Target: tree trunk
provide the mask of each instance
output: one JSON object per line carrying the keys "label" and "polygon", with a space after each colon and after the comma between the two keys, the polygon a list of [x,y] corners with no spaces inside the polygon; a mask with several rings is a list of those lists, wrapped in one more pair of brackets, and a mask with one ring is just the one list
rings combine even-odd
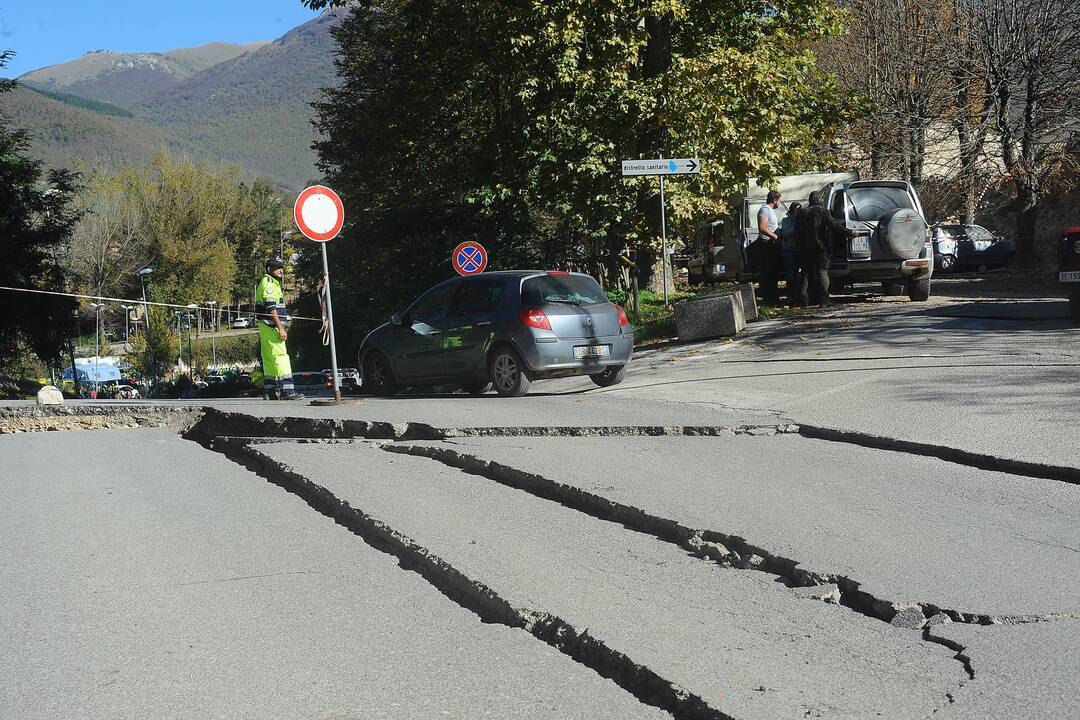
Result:
{"label": "tree trunk", "polygon": [[1023,266],[1032,266],[1038,260],[1035,243],[1035,237],[1038,212],[1038,193],[1033,184],[1025,179],[1018,179],[1016,183],[1016,204],[1017,210],[1015,223],[1016,239],[1016,254],[1017,264]]}
{"label": "tree trunk", "polygon": [[[669,70],[672,62],[671,41],[673,16],[670,12],[662,15],[649,15],[645,17],[645,27],[648,37],[642,61],[642,80],[661,75]],[[643,120],[638,139],[638,157],[653,158],[664,152],[667,138],[666,128],[661,125],[659,114]],[[658,261],[660,255],[650,243],[638,247],[637,260],[641,286],[662,294],[663,288],[661,267]],[[661,230],[659,203],[659,190],[650,181],[638,194],[637,203],[638,209],[646,218],[653,237],[659,237]]]}
{"label": "tree trunk", "polygon": [[69,341],[68,348],[73,376],[74,390],[75,397],[79,397],[80,391],[80,384],[78,376],[74,353],[74,344]]}

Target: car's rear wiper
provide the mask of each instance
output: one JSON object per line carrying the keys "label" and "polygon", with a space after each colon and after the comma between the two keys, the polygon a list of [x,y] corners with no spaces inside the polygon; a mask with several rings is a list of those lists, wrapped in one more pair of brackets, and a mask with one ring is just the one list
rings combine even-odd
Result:
{"label": "car's rear wiper", "polygon": [[549,299],[544,302],[548,303],[569,304],[571,305],[580,306],[583,302],[576,300],[554,299]]}

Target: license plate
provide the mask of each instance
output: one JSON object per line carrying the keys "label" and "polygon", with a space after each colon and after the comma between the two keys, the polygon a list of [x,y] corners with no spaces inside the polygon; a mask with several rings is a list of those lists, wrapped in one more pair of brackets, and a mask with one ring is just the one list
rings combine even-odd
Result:
{"label": "license plate", "polygon": [[610,357],[611,345],[593,345],[589,346],[574,346],[574,355],[576,359],[580,359],[598,357]]}
{"label": "license plate", "polygon": [[869,238],[865,237],[855,237],[851,239],[851,249],[853,253],[870,253]]}
{"label": "license plate", "polygon": [[1069,271],[1065,272],[1059,272],[1059,282],[1080,282],[1080,271]]}

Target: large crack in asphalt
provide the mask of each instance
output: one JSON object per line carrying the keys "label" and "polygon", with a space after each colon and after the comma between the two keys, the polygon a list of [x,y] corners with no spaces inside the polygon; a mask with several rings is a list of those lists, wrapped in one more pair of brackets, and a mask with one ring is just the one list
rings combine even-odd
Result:
{"label": "large crack in asphalt", "polygon": [[[1021,461],[936,445],[785,421],[769,424],[734,425],[466,427],[444,428],[422,423],[291,417],[260,417],[208,407],[165,408],[112,406],[41,411],[0,413],[0,432],[117,427],[168,427],[240,463],[306,500],[308,504],[357,533],[374,547],[397,556],[403,567],[416,570],[438,589],[485,620],[523,628],[631,691],[640,700],[672,712],[676,717],[726,717],[686,691],[666,681],[561,620],[538,611],[511,608],[490,589],[461,575],[446,563],[388,527],[333,496],[329,491],[251,451],[250,444],[286,440],[313,442],[382,440],[386,451],[429,458],[676,545],[696,557],[726,565],[770,573],[791,587],[820,588],[817,596],[874,619],[921,632],[924,640],[950,648],[971,679],[976,674],[964,647],[932,631],[942,621],[973,624],[1030,623],[1077,617],[1071,613],[1050,615],[998,616],[941,607],[931,602],[903,604],[876,597],[862,589],[856,579],[799,568],[799,562],[771,552],[739,536],[712,529],[696,529],[546,478],[451,449],[405,444],[409,441],[448,441],[464,437],[688,437],[769,436],[787,434],[933,458],[980,469],[1080,485],[1080,469]],[[19,425],[19,418],[31,420],[31,426]]]}
{"label": "large crack in asphalt", "polygon": [[496,426],[440,427],[425,423],[294,417],[261,417],[209,407],[126,406],[118,405],[21,411],[0,409],[0,433],[138,427],[167,427],[180,431],[198,426],[203,434],[231,436],[324,439],[444,440],[459,437],[645,437],[686,436],[727,437],[737,435],[767,436],[796,433],[810,439],[848,444],[936,459],[976,469],[1080,485],[1080,468],[1019,460],[947,446],[876,435],[866,432],[806,424],[778,415],[779,411],[759,409],[755,411],[777,415],[777,422],[765,424],[713,425],[526,426],[522,427]]}
{"label": "large crack in asphalt", "polygon": [[331,491],[251,448],[252,438],[205,435],[196,428],[185,433],[184,437],[226,457],[303,500],[312,508],[354,533],[372,547],[396,558],[403,569],[416,572],[447,598],[478,616],[481,621],[521,629],[623,688],[641,702],[665,710],[679,720],[734,720],[731,716],[710,706],[699,696],[662,677],[652,670],[572,625],[556,615],[535,609],[514,607],[490,587],[465,575],[441,558],[402,533],[334,495]]}

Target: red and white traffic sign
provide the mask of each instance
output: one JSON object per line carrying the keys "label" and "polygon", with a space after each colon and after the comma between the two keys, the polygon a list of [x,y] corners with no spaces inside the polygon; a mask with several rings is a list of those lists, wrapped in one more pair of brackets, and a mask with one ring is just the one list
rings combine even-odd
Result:
{"label": "red and white traffic sign", "polygon": [[326,242],[336,237],[341,231],[344,220],[344,209],[341,199],[332,189],[319,185],[306,188],[300,193],[294,204],[294,221],[302,234],[313,241]]}
{"label": "red and white traffic sign", "polygon": [[459,244],[454,250],[451,257],[454,269],[461,275],[466,276],[481,273],[487,267],[488,255],[484,247],[477,242],[468,241]]}

